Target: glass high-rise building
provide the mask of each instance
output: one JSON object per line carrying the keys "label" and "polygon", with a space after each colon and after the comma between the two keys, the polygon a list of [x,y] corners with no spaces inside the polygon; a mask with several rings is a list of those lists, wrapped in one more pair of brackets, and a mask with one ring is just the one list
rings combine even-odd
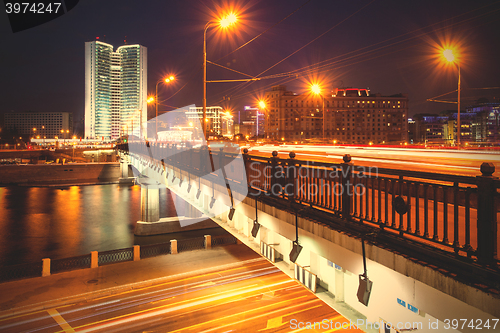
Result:
{"label": "glass high-rise building", "polygon": [[147,120],[147,48],[138,44],[120,46],[114,51],[112,45],[98,41],[85,42],[85,137],[91,139],[111,138],[115,139],[124,134],[131,134],[145,138],[147,131],[145,127]]}

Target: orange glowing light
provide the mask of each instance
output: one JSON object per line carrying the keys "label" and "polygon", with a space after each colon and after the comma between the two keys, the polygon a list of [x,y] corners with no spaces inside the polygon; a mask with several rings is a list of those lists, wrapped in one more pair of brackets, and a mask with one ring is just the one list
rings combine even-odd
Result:
{"label": "orange glowing light", "polygon": [[455,58],[454,52],[450,49],[446,49],[443,51],[443,55],[447,61],[452,62],[454,62]]}
{"label": "orange glowing light", "polygon": [[221,19],[219,23],[222,28],[226,28],[236,23],[237,19],[237,16],[233,13],[229,13],[229,14]]}
{"label": "orange glowing light", "polygon": [[258,102],[259,108],[264,109],[266,108],[266,104],[265,101],[261,100]]}
{"label": "orange glowing light", "polygon": [[155,101],[155,98],[154,97],[150,97],[147,99],[147,103],[149,104]]}
{"label": "orange glowing light", "polygon": [[310,88],[311,90],[314,94],[319,94],[317,95],[321,94],[321,89],[319,85],[320,84],[312,84]]}

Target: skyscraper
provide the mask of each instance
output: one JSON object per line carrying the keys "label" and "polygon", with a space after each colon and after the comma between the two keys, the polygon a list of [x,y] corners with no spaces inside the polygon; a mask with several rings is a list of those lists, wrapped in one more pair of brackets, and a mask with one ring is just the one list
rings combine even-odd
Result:
{"label": "skyscraper", "polygon": [[92,139],[110,138],[115,140],[122,134],[132,134],[138,136],[146,136],[147,129],[142,127],[147,121],[147,48],[138,44],[119,46],[115,52],[112,45],[98,41],[85,42],[85,137]]}

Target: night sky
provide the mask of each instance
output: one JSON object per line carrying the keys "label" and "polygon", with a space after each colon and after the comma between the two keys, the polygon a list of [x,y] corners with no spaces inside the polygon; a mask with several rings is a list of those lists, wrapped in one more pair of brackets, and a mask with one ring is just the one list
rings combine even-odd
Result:
{"label": "night sky", "polygon": [[[266,89],[276,84],[286,84],[289,90],[301,93],[308,89],[308,83],[320,81],[327,91],[335,87],[365,88],[387,95],[407,93],[410,100],[410,114],[455,109],[457,105],[425,102],[429,98],[455,90],[457,86],[457,67],[438,63],[435,56],[437,48],[448,43],[459,45],[462,76],[463,104],[470,104],[479,97],[500,98],[500,89],[469,89],[500,86],[500,1],[438,1],[364,0],[340,1],[318,0],[205,1],[193,0],[172,1],[158,0],[81,0],[78,5],[62,17],[28,30],[12,33],[6,13],[0,14],[1,47],[0,52],[0,112],[49,111],[71,111],[76,123],[84,115],[84,42],[99,39],[117,47],[124,44],[140,44],[148,48],[148,92],[153,95],[157,80],[168,73],[176,76],[175,83],[169,86],[160,85],[160,97],[171,108],[194,104],[202,106],[202,58],[203,30],[206,23],[217,18],[217,13],[233,9],[239,19],[236,25],[224,31],[210,27],[207,36],[208,60],[252,76],[280,75],[293,71],[293,75],[249,83],[208,83],[208,105],[218,105],[238,111],[245,105],[255,105]],[[209,64],[207,80],[245,78],[245,76]],[[262,35],[234,53],[226,54],[265,31]],[[324,65],[319,69],[305,71],[307,66]],[[456,92],[442,98],[456,100]],[[168,106],[160,106],[160,110],[170,110]]]}

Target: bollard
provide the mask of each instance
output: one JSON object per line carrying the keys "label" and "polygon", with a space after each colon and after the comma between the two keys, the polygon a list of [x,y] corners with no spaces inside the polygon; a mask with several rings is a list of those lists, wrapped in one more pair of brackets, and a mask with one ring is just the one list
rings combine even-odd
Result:
{"label": "bollard", "polygon": [[134,245],[134,252],[133,261],[139,261],[140,259],[140,246],[138,245]]}
{"label": "bollard", "polygon": [[204,235],[205,239],[205,249],[211,249],[211,235]]}
{"label": "bollard", "polygon": [[97,268],[98,266],[98,251],[91,251],[91,268]]}
{"label": "bollard", "polygon": [[51,264],[50,263],[50,258],[45,258],[43,259],[42,260],[42,277],[50,276],[51,275],[50,268]]}
{"label": "bollard", "polygon": [[177,240],[172,240],[170,241],[171,245],[171,254],[176,254],[178,253],[177,248]]}

